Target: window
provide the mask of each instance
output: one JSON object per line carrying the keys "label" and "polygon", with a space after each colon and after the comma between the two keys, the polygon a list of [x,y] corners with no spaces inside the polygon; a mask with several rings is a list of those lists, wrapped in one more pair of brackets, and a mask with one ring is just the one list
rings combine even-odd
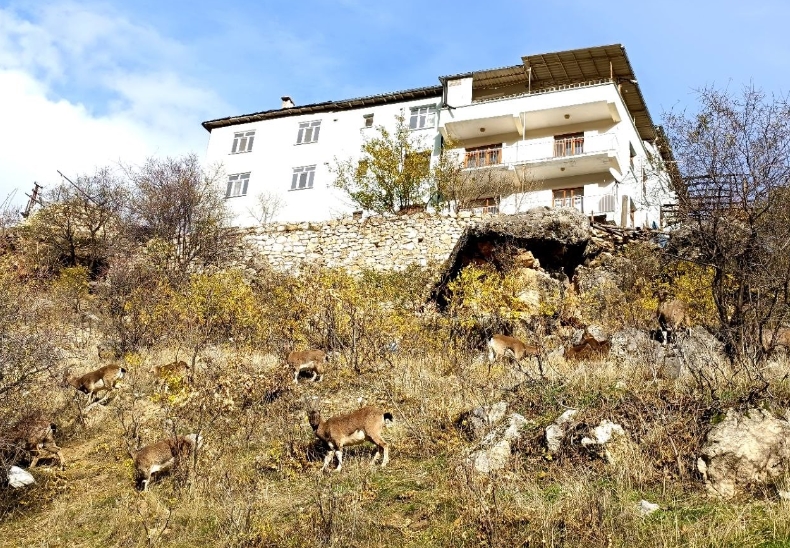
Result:
{"label": "window", "polygon": [[482,167],[501,164],[502,160],[502,143],[471,148],[467,148],[465,154],[464,167],[470,168]]}
{"label": "window", "polygon": [[409,126],[411,130],[418,129],[430,128],[434,127],[436,109],[435,105],[430,105],[428,106],[417,107],[411,109],[411,114]]}
{"label": "window", "polygon": [[251,152],[253,145],[255,130],[251,131],[234,133],[234,137],[231,154]]}
{"label": "window", "polygon": [[577,187],[575,188],[557,189],[553,191],[553,201],[554,207],[572,207],[582,212],[583,210],[584,187]]}
{"label": "window", "polygon": [[294,168],[292,179],[291,190],[309,189],[313,187],[316,166],[312,165],[310,166],[305,166]]}
{"label": "window", "polygon": [[226,198],[246,196],[250,177],[250,172],[242,173],[230,175],[228,179],[228,184],[226,194]]}
{"label": "window", "polygon": [[554,137],[555,141],[554,146],[554,156],[557,157],[569,156],[583,154],[584,150],[584,132],[576,133],[560,135]]}
{"label": "window", "polygon": [[369,128],[373,127],[374,114],[365,114],[367,115],[363,115],[364,121],[364,128]]}
{"label": "window", "polygon": [[299,127],[297,139],[297,144],[305,144],[317,142],[319,135],[321,120],[314,120],[316,121],[303,122],[299,123]]}

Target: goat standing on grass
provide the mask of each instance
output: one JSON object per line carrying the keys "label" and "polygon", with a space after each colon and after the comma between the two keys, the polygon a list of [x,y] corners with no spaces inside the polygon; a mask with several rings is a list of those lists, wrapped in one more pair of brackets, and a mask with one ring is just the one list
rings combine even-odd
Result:
{"label": "goat standing on grass", "polygon": [[326,353],[320,350],[309,350],[305,351],[294,351],[290,352],[287,358],[287,362],[294,372],[294,383],[298,383],[298,378],[301,371],[309,371],[313,374],[311,380],[316,381],[322,380],[324,371],[324,365],[328,358]]}
{"label": "goat standing on grass", "polygon": [[95,403],[103,403],[108,398],[110,393],[115,387],[117,382],[124,377],[126,373],[126,369],[117,365],[108,365],[78,377],[70,377],[66,375],[67,382],[78,390],[88,395],[88,406],[90,406],[99,391],[106,391],[105,397]]}
{"label": "goat standing on grass", "polygon": [[329,450],[324,460],[322,471],[326,471],[334,456],[337,456],[338,464],[335,472],[341,471],[342,465],[342,451],[344,447],[358,444],[367,440],[376,445],[376,451],[370,465],[375,464],[379,456],[383,456],[381,466],[385,467],[389,460],[389,446],[381,436],[381,431],[386,421],[393,421],[392,414],[374,406],[367,406],[347,414],[333,417],[327,420],[322,420],[319,411],[313,410],[308,413],[308,420],[316,436],[328,445]]}
{"label": "goat standing on grass", "polygon": [[688,329],[689,312],[687,304],[683,301],[679,299],[674,299],[668,300],[669,294],[665,291],[660,291],[658,295],[659,302],[657,310],[657,318],[662,331],[662,335],[664,344],[668,343],[670,333],[674,336],[679,328],[682,326]]}
{"label": "goat standing on grass", "polygon": [[142,490],[147,491],[150,482],[155,474],[170,471],[181,459],[186,457],[194,451],[202,447],[202,437],[196,434],[171,436],[145,446],[132,454],[134,463],[135,477],[138,487],[142,484]]}
{"label": "goat standing on grass", "polygon": [[66,465],[61,453],[61,448],[55,443],[54,435],[58,427],[44,418],[33,416],[25,419],[16,424],[12,430],[10,436],[13,440],[13,445],[20,448],[29,453],[32,457],[29,468],[34,468],[41,458],[56,458],[62,470]]}
{"label": "goat standing on grass", "polygon": [[488,351],[489,371],[490,375],[491,365],[496,359],[509,357],[519,363],[526,357],[536,357],[541,374],[543,374],[542,364],[540,354],[540,350],[537,346],[527,345],[517,338],[500,334],[495,334],[489,340],[487,344]]}

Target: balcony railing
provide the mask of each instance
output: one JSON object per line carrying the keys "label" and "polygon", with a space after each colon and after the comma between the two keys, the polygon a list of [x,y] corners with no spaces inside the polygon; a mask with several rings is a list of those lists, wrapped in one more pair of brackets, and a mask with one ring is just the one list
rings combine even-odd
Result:
{"label": "balcony railing", "polygon": [[560,198],[555,197],[553,200],[553,207],[571,207],[581,212],[584,212],[584,196],[578,195],[570,197]]}
{"label": "balcony railing", "polygon": [[494,148],[465,151],[458,151],[462,156],[465,168],[477,168],[507,164],[514,164],[534,162],[561,161],[565,158],[572,157],[581,157],[598,154],[618,152],[618,141],[615,134],[603,134],[569,138],[558,140],[547,138],[522,141],[518,141],[510,145]]}
{"label": "balcony railing", "polygon": [[465,151],[464,164],[465,168],[478,168],[501,164],[503,156],[501,147],[493,148],[469,151]]}
{"label": "balcony railing", "polygon": [[584,153],[584,136],[572,137],[560,139],[555,139],[554,144],[554,157],[559,157],[579,155]]}

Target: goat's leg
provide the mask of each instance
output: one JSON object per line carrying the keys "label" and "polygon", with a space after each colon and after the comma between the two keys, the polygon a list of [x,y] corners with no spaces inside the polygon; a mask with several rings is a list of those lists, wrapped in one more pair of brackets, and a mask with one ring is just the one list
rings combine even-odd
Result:
{"label": "goat's leg", "polygon": [[313,373],[313,374],[311,378],[311,381],[315,382],[318,375],[317,371],[314,368]]}
{"label": "goat's leg", "polygon": [[322,472],[326,470],[331,462],[333,458],[334,454],[334,452],[331,448],[327,453],[324,460],[323,466],[321,470]]}
{"label": "goat's leg", "polygon": [[336,469],[334,469],[334,472],[340,472],[342,468],[342,449],[335,450],[335,454],[338,460],[338,465]]}
{"label": "goat's leg", "polygon": [[382,467],[385,467],[389,459],[388,454],[388,446],[387,444],[380,435],[371,435],[367,438],[376,445],[377,449],[376,453],[371,464],[374,464],[376,461],[380,452],[383,454]]}
{"label": "goat's leg", "polygon": [[40,458],[40,454],[38,450],[36,450],[35,453],[30,452],[33,456],[33,457],[29,466],[30,469],[34,468],[38,462]]}
{"label": "goat's leg", "polygon": [[297,367],[294,372],[294,383],[298,384],[298,378],[300,373],[300,369]]}

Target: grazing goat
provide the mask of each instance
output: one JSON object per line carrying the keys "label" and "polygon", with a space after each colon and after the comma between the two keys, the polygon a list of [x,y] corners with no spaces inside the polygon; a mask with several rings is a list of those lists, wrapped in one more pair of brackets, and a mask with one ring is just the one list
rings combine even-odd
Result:
{"label": "grazing goat", "polygon": [[197,434],[187,434],[168,437],[145,446],[132,454],[134,463],[135,476],[138,487],[142,486],[142,491],[147,491],[150,482],[155,474],[170,471],[180,460],[196,450],[201,448],[203,443],[202,437]]}
{"label": "grazing goat", "polygon": [[57,430],[56,425],[39,416],[31,416],[21,421],[14,426],[9,436],[13,441],[13,445],[25,451],[31,455],[30,468],[34,468],[40,459],[57,458],[61,469],[65,468],[65,463],[61,453],[61,449],[55,442],[54,435]]}
{"label": "grazing goat", "polygon": [[564,356],[566,360],[599,359],[609,354],[611,347],[611,341],[607,339],[605,340],[599,340],[585,328],[579,343],[571,346],[564,349]]}
{"label": "grazing goat", "polygon": [[662,335],[665,345],[668,341],[671,332],[674,335],[681,326],[688,328],[689,313],[687,304],[683,301],[678,299],[667,300],[669,295],[664,291],[658,293],[659,303],[657,310],[657,318],[662,331]]}
{"label": "grazing goat", "polygon": [[537,346],[527,345],[517,338],[500,334],[495,334],[489,340],[487,344],[488,351],[489,371],[490,374],[491,364],[497,359],[505,357],[509,357],[519,362],[526,357],[536,357],[542,375],[543,369],[540,354],[540,350]]}
{"label": "grazing goat", "polygon": [[374,465],[379,456],[383,455],[381,466],[385,467],[389,460],[389,449],[387,444],[381,436],[381,431],[385,422],[394,420],[392,414],[374,406],[367,406],[347,414],[336,416],[324,421],[317,410],[313,410],[308,413],[308,420],[316,436],[328,445],[329,450],[324,460],[322,471],[326,470],[335,455],[338,461],[337,468],[333,471],[338,472],[342,469],[342,451],[344,447],[359,444],[366,440],[376,445],[376,451],[370,464]]}
{"label": "grazing goat", "polygon": [[78,377],[72,377],[66,376],[67,382],[78,390],[88,395],[88,405],[90,405],[98,392],[102,390],[106,391],[104,398],[96,403],[103,403],[115,387],[116,383],[126,375],[126,369],[117,365],[108,365]]}
{"label": "grazing goat", "polygon": [[311,371],[313,375],[312,374],[311,381],[318,381],[322,380],[324,371],[324,365],[327,360],[327,354],[320,350],[308,350],[306,351],[294,351],[290,352],[287,358],[287,362],[294,372],[294,383],[298,383],[298,378],[301,371]]}

